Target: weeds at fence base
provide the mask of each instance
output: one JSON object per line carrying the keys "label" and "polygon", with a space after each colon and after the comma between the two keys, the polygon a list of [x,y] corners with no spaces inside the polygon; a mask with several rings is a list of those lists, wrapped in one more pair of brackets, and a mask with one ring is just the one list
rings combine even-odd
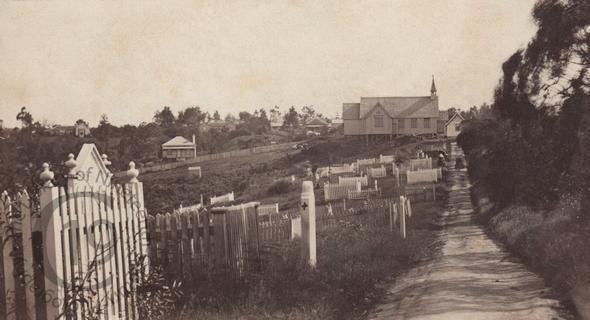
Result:
{"label": "weeds at fence base", "polygon": [[[212,274],[195,277],[193,282],[182,284],[183,297],[176,301],[176,319],[338,319],[351,319],[361,317],[377,303],[386,290],[386,285],[394,275],[401,273],[433,253],[438,248],[435,244],[436,231],[418,227],[427,224],[437,223],[439,207],[436,202],[416,204],[407,239],[403,242],[397,232],[391,232],[388,227],[369,227],[361,224],[342,222],[332,230],[318,234],[318,266],[312,269],[300,259],[300,242],[296,240],[271,246],[272,250],[262,252],[262,263],[259,269],[245,270],[239,280],[222,270]],[[171,314],[167,314],[165,319],[170,319]]]}

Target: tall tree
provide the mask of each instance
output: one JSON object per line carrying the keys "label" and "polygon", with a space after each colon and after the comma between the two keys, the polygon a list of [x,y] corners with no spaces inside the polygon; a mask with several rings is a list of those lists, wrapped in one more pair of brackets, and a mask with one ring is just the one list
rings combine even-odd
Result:
{"label": "tall tree", "polygon": [[169,127],[173,126],[176,120],[174,115],[171,110],[170,107],[166,106],[160,111],[157,111],[154,116],[153,119],[155,123],[161,126],[165,127]]}
{"label": "tall tree", "polygon": [[24,128],[28,128],[32,127],[33,123],[33,118],[31,114],[31,113],[26,110],[26,107],[22,107],[19,113],[17,114],[16,119],[17,120],[21,121],[22,127]]}
{"label": "tall tree", "polygon": [[284,127],[297,127],[299,124],[299,116],[294,106],[291,106],[288,111],[284,116],[283,128]]}
{"label": "tall tree", "polygon": [[201,123],[206,119],[206,114],[204,114],[198,106],[190,107],[183,110],[179,112],[178,118],[177,122],[181,125],[196,128],[198,128]]}

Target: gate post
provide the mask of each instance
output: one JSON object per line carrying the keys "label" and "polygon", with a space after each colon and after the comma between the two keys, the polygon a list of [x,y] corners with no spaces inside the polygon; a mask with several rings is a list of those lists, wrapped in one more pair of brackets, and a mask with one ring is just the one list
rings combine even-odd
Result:
{"label": "gate post", "polygon": [[49,171],[49,164],[43,163],[43,171],[40,175],[41,180],[44,182],[44,186],[40,189],[40,200],[42,229],[43,253],[43,264],[45,288],[46,314],[46,319],[56,319],[62,312],[65,301],[63,265],[62,264],[62,248],[61,244],[60,201],[58,187],[53,187],[51,181],[54,176],[53,172]]}

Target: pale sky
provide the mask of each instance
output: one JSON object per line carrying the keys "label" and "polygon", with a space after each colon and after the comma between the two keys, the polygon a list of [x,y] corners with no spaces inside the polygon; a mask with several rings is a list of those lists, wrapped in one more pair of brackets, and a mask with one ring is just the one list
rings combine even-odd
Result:
{"label": "pale sky", "polygon": [[442,110],[451,107],[468,107],[491,101],[494,89],[501,75],[501,63],[517,49],[525,46],[536,30],[529,15],[535,0],[494,0],[282,1],[93,1],[31,1],[0,1],[0,117],[7,127],[17,125],[15,117],[21,106],[26,106],[36,119],[66,125],[82,117],[94,127],[104,112],[115,125],[151,121],[155,111],[166,105],[177,111],[196,104],[206,111],[218,110],[223,114],[277,105],[285,110],[290,106],[314,105],[319,112],[332,116],[341,111],[343,102],[358,102],[361,96],[412,96],[429,95],[431,76],[435,76]]}

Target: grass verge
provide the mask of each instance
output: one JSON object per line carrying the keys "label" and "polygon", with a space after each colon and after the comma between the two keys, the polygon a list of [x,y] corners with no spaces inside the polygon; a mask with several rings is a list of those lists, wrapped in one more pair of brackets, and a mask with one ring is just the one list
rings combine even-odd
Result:
{"label": "grass verge", "polygon": [[544,278],[547,284],[551,285],[564,300],[564,304],[573,305],[583,319],[590,319],[590,249],[590,226],[580,220],[580,200],[574,197],[563,197],[557,207],[552,210],[538,210],[524,206],[512,206],[504,209],[492,215],[488,213],[483,221],[487,221],[487,225],[491,234],[505,243],[509,250],[517,256],[527,265]]}

